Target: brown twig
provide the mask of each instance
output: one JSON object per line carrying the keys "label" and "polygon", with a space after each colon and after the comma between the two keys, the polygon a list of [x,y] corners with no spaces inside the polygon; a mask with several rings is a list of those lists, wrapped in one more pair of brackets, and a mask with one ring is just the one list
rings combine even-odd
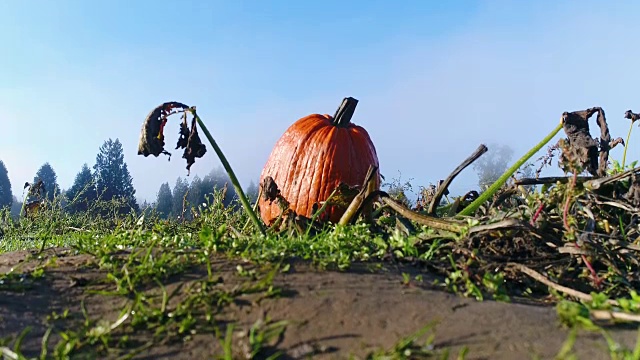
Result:
{"label": "brown twig", "polygon": [[381,195],[382,201],[399,214],[407,218],[420,224],[428,226],[436,229],[448,231],[458,234],[462,233],[464,227],[463,224],[450,220],[446,220],[417,213],[405,207],[400,203],[392,199],[389,195],[385,193],[386,196]]}
{"label": "brown twig", "polygon": [[362,205],[358,209],[354,215],[354,218],[357,218],[364,207],[372,202],[375,198],[380,197],[384,208],[387,207],[392,209],[404,217],[417,223],[431,227],[436,229],[448,231],[458,234],[462,233],[464,227],[463,223],[451,220],[447,220],[430,216],[420,214],[407,208],[400,203],[392,199],[389,194],[381,190],[377,190],[372,192],[363,200]]}
{"label": "brown twig", "polygon": [[457,167],[453,171],[438,187],[436,192],[430,203],[427,213],[434,216],[437,207],[441,200],[443,195],[447,190],[449,186],[455,177],[476,160],[481,156],[489,150],[484,144],[482,144],[466,159]]}
{"label": "brown twig", "polygon": [[364,180],[362,187],[358,193],[349,205],[347,209],[340,219],[338,224],[344,225],[348,224],[356,220],[358,218],[354,215],[361,213],[363,208],[367,206],[368,204],[364,202],[365,198],[371,191],[371,186],[368,185],[375,179],[376,172],[377,174],[378,167],[374,166],[370,166]]}
{"label": "brown twig", "polygon": [[621,312],[616,312],[605,310],[591,310],[590,313],[591,317],[596,320],[617,320],[635,322],[640,322],[640,315]]}
{"label": "brown twig", "polygon": [[631,121],[634,122],[640,119],[640,114],[634,113],[633,114],[632,110],[627,110],[624,117],[627,119],[633,120]]}
{"label": "brown twig", "polygon": [[[582,166],[594,176],[604,177],[607,172],[609,151],[617,145],[625,142],[620,138],[612,140],[607,123],[604,110],[600,107],[593,107],[582,111],[567,112],[563,113],[563,127],[568,137],[571,153],[578,158]],[[599,141],[590,136],[588,118],[597,113],[597,123],[601,131]]]}
{"label": "brown twig", "polygon": [[[559,182],[560,183],[566,183],[572,180],[570,177],[542,177],[538,178],[524,178],[515,180],[514,183],[516,185],[534,185],[551,184]],[[580,176],[576,178],[576,182],[583,182],[595,179],[595,177],[591,176]]]}
{"label": "brown twig", "polygon": [[534,232],[535,229],[527,223],[519,219],[511,218],[507,219],[488,224],[478,225],[471,227],[468,232],[469,235],[480,232],[485,231],[493,231],[503,229],[526,229]]}
{"label": "brown twig", "polygon": [[588,181],[584,184],[585,188],[592,190],[596,190],[605,185],[614,182],[618,181],[623,180],[630,177],[634,174],[640,172],[640,167],[636,167],[636,168],[628,170],[618,174],[611,176],[599,178]]}
{"label": "brown twig", "polygon": [[[534,270],[524,265],[516,263],[508,263],[507,265],[516,269],[524,273],[539,282],[562,293],[566,294],[577,299],[585,301],[592,301],[593,299],[591,295],[584,293],[556,283],[548,279],[548,278]],[[608,299],[607,303],[614,306],[619,306],[619,304],[616,300]]]}

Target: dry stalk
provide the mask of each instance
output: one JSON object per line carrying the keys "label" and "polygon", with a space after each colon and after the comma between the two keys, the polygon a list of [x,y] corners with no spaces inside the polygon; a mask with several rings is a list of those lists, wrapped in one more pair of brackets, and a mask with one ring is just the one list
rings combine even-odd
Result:
{"label": "dry stalk", "polygon": [[[543,284],[560,292],[583,301],[592,301],[593,297],[590,295],[553,282],[543,275],[532,269],[524,265],[516,263],[508,263],[507,265],[516,269],[525,274],[529,276],[535,280]],[[608,299],[606,303],[615,306],[619,306],[619,303],[615,300]]]}

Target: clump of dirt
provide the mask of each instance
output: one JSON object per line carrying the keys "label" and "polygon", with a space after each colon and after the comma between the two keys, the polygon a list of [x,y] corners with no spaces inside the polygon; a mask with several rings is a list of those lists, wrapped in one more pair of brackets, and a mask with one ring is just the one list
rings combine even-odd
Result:
{"label": "clump of dirt", "polygon": [[[554,308],[517,303],[513,304],[490,301],[478,302],[441,291],[429,285],[434,278],[419,268],[395,264],[356,264],[347,272],[319,271],[304,262],[297,261],[287,264],[287,271],[281,271],[273,278],[272,289],[278,289],[275,296],[248,291],[239,294],[216,314],[216,324],[225,327],[234,324],[233,348],[237,350],[236,357],[241,359],[249,341],[248,330],[258,321],[286,321],[285,330],[263,349],[263,356],[281,351],[283,359],[323,359],[346,358],[351,354],[361,358],[380,348],[388,348],[432,321],[437,321],[435,347],[459,350],[465,345],[470,349],[467,359],[500,359],[531,358],[534,354],[549,359],[559,351],[568,333],[558,322]],[[22,350],[27,357],[40,355],[42,338],[50,325],[54,328],[49,343],[49,352],[60,338],[56,335],[59,330],[78,328],[86,320],[83,311],[93,320],[105,320],[112,324],[122,318],[122,311],[131,299],[108,295],[114,289],[92,256],[79,254],[70,249],[50,249],[34,259],[31,252],[23,251],[0,255],[0,273],[15,272],[29,273],[47,263],[43,278],[22,281],[22,288],[0,287],[0,333],[2,337],[15,337],[27,326],[32,327],[22,342]],[[213,331],[173,332],[163,338],[154,338],[154,333],[141,329],[130,335],[126,343],[140,348],[133,358],[144,359],[176,358],[181,359],[208,358],[222,351],[220,336]],[[152,286],[144,292],[150,297],[164,292],[177,295],[167,302],[166,309],[174,309],[185,301],[191,284],[202,284],[208,273],[205,267],[196,267],[168,279],[162,286]],[[248,277],[239,275],[238,265],[246,272],[260,271],[259,265],[217,256],[211,263],[216,280],[207,284],[232,291],[241,287],[245,280],[258,281],[255,274]],[[603,338],[598,333],[581,333],[574,348],[580,359],[608,359]],[[629,347],[636,341],[636,329],[611,329],[614,339]],[[423,281],[403,281],[403,272],[411,276],[422,275]],[[122,349],[99,357],[114,358],[127,352]],[[68,309],[67,316],[47,319],[52,313],[63,314]],[[126,319],[120,327],[132,326]]]}

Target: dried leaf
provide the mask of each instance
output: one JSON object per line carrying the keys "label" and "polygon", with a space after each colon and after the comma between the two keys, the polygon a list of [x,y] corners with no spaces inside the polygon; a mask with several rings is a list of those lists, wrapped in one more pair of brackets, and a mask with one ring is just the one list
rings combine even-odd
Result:
{"label": "dried leaf", "polygon": [[590,134],[588,119],[601,109],[596,107],[585,110],[581,111],[567,112],[563,113],[563,127],[568,137],[569,143],[569,147],[568,152],[563,153],[563,158],[566,159],[570,157],[577,159],[581,166],[590,173],[595,176],[597,175],[598,163],[598,143]]}
{"label": "dried leaf", "polygon": [[186,105],[178,102],[167,102],[158,106],[149,113],[142,126],[139,142],[138,151],[138,155],[143,155],[146,157],[151,154],[157,157],[161,154],[172,155],[163,148],[165,144],[163,131],[164,125],[167,121],[167,117],[174,108],[184,109],[182,110],[190,108]]}
{"label": "dried leaf", "polygon": [[[161,154],[172,156],[165,148],[164,135],[163,131],[169,115],[175,114],[175,109],[184,110],[189,110],[195,114],[195,109],[179,102],[166,102],[152,110],[144,121],[139,139],[138,154],[146,157],[151,154],[157,157]],[[187,161],[187,169],[190,173],[190,166],[195,162],[195,158],[201,158],[206,152],[206,147],[200,140],[197,129],[195,115],[192,121],[190,130],[186,123],[187,112],[184,111],[183,117],[183,121],[180,125],[180,136],[175,149],[181,148],[185,149],[183,156]]]}
{"label": "dried leaf", "polygon": [[192,120],[191,128],[190,131],[186,125],[186,116],[180,126],[180,136],[175,149],[183,148],[185,149],[182,157],[187,160],[187,169],[190,173],[190,168],[193,163],[195,163],[195,158],[201,158],[206,152],[206,146],[201,141],[198,134],[195,116]]}
{"label": "dried leaf", "polygon": [[640,114],[634,113],[633,114],[632,110],[627,110],[625,113],[625,118],[631,120],[632,122],[632,123],[640,119]]}
{"label": "dried leaf", "polygon": [[[582,111],[567,112],[563,113],[563,127],[568,137],[569,142],[569,146],[563,153],[563,158],[572,158],[578,161],[582,167],[594,176],[606,176],[609,152],[612,148],[621,143],[625,143],[620,137],[612,141],[606,119],[604,110],[599,107],[593,107]],[[598,113],[597,122],[601,131],[599,142],[590,135],[588,120],[594,113]],[[631,116],[628,111],[624,116]]]}
{"label": "dried leaf", "polygon": [[278,195],[280,195],[280,191],[274,179],[270,176],[266,176],[263,181],[261,185],[262,189],[262,197],[264,201],[269,201],[270,203],[277,199]]}

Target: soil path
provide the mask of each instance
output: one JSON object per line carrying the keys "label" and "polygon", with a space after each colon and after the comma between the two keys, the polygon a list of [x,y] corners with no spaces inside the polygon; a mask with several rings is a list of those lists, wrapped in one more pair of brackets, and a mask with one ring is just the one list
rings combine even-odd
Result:
{"label": "soil path", "polygon": [[[392,347],[397,341],[417,331],[433,320],[438,321],[435,331],[435,346],[451,348],[453,355],[463,346],[469,347],[468,359],[531,359],[537,356],[543,359],[553,359],[569,334],[558,323],[554,307],[502,303],[491,301],[478,302],[416,284],[403,285],[401,273],[410,270],[389,266],[384,270],[372,271],[371,265],[357,265],[348,272],[318,271],[303,263],[293,263],[288,272],[276,276],[275,284],[283,289],[282,297],[254,302],[235,302],[224,311],[224,317],[248,328],[257,320],[268,315],[271,319],[290,321],[276,348],[285,352],[284,359],[332,359],[347,359],[351,354],[361,358],[375,349]],[[93,260],[85,255],[74,255],[69,250],[48,250],[46,257],[57,256],[56,266],[47,267],[44,278],[31,284],[24,290],[0,291],[0,337],[14,336],[27,326],[33,327],[23,343],[23,352],[36,356],[40,352],[41,340],[46,328],[45,318],[54,311],[60,313],[68,308],[71,312],[81,314],[80,303],[83,298],[91,318],[116,319],[123,305],[122,301],[96,295],[88,296],[81,285],[104,276],[99,270],[82,267]],[[211,358],[220,341],[211,334],[196,334],[190,341],[156,345],[140,354],[137,358],[158,359],[166,358],[185,359]],[[582,332],[575,346],[579,359],[610,359],[602,335]],[[16,252],[0,255],[0,275],[19,264],[21,272],[33,269],[39,261],[27,259],[30,252]],[[616,341],[633,348],[637,335],[635,328],[609,329]],[[230,277],[235,276],[236,268],[233,262],[221,260],[214,265],[217,272]],[[167,289],[201,276],[197,271],[172,280]]]}

